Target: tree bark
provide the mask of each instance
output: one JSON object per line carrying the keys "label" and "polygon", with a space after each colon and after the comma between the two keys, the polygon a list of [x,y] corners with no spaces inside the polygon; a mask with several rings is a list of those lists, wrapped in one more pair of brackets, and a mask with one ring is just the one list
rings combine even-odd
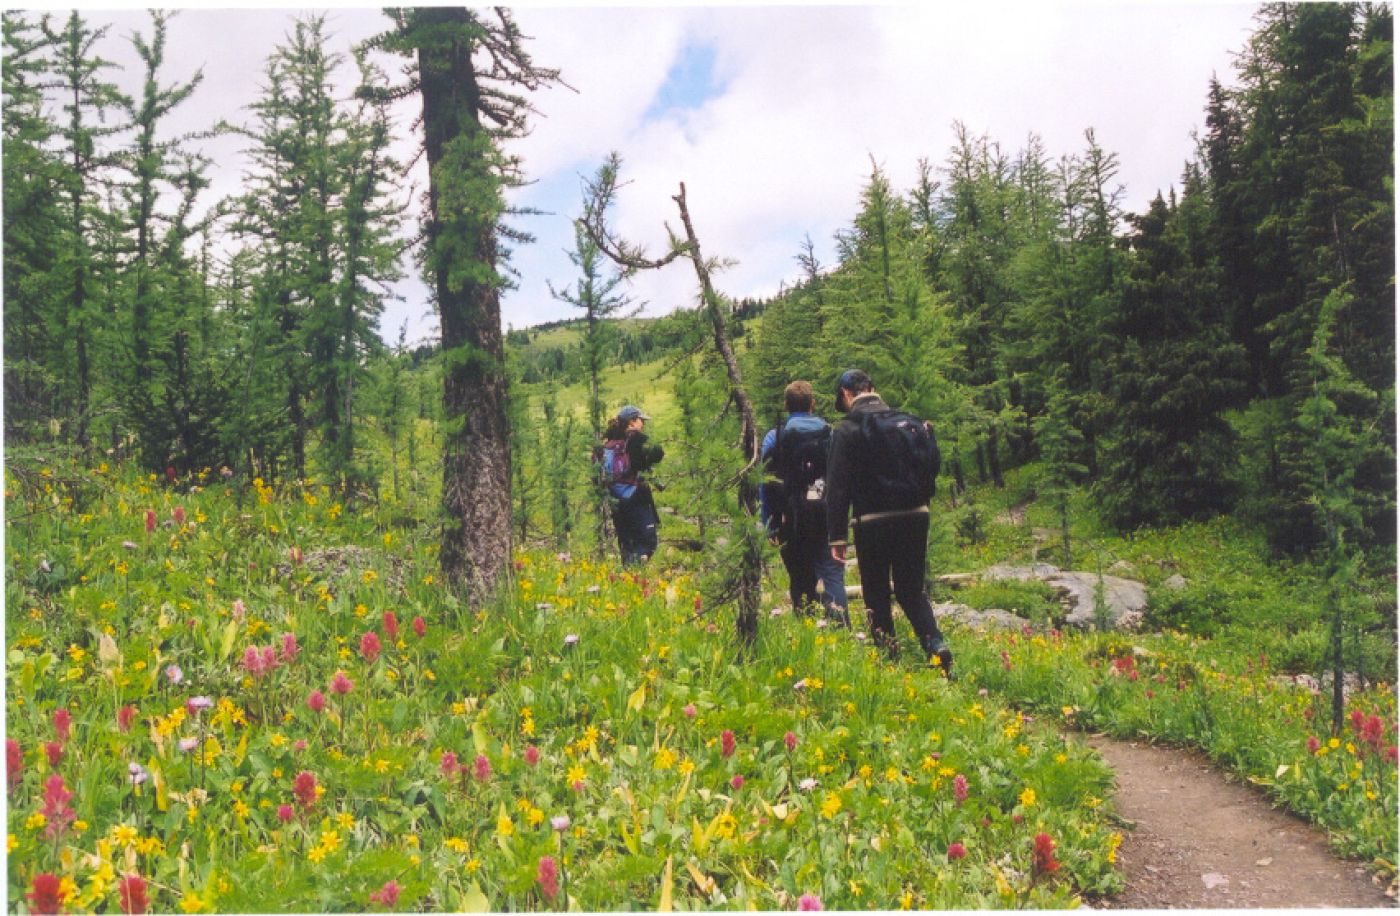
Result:
{"label": "tree bark", "polygon": [[[450,41],[435,42],[418,50],[419,88],[422,95],[426,153],[430,174],[427,234],[441,324],[444,371],[443,529],[440,562],[445,582],[472,603],[484,602],[495,590],[509,564],[511,549],[511,462],[506,415],[507,381],[505,372],[498,292],[494,277],[497,252],[494,219],[469,219],[450,209],[483,203],[465,199],[460,187],[445,194],[445,184],[480,179],[489,169],[489,162],[480,161],[481,175],[448,174],[441,166],[451,147],[464,142],[479,151],[491,143],[477,115],[482,95],[472,63],[473,42],[467,38],[468,28],[452,29]],[[432,7],[414,11],[425,23],[466,26],[470,20],[466,9]],[[448,240],[452,254],[445,254],[444,229],[448,222],[462,236]],[[485,272],[464,266],[463,261],[492,268]]]}

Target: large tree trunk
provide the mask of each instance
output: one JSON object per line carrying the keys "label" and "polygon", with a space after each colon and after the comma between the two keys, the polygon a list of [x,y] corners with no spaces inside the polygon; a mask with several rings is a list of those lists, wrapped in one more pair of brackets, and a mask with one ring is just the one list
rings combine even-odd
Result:
{"label": "large tree trunk", "polygon": [[[427,240],[434,272],[445,360],[444,397],[443,531],[440,560],[445,581],[473,604],[489,598],[507,569],[511,551],[511,462],[506,414],[507,385],[494,265],[497,257],[494,216],[499,208],[480,198],[482,179],[494,187],[489,139],[477,117],[480,91],[471,58],[473,48],[465,29],[451,30],[452,39],[420,48],[418,58],[426,152],[430,175]],[[426,23],[456,24],[470,21],[465,9],[432,7],[415,11]]]}

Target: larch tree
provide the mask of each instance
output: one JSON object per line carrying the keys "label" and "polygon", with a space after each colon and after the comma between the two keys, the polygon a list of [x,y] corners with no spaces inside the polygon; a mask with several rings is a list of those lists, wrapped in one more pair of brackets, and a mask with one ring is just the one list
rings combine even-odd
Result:
{"label": "larch tree", "polygon": [[668,252],[657,258],[649,258],[642,247],[620,238],[608,226],[605,218],[619,188],[620,157],[613,152],[590,184],[583,222],[592,241],[616,263],[629,270],[652,270],[661,268],[681,257],[691,262],[699,287],[700,308],[709,320],[714,350],[723,366],[728,385],[728,402],[734,405],[740,423],[738,447],[743,464],[736,469],[729,483],[736,487],[735,552],[734,562],[724,564],[728,571],[717,594],[721,603],[732,598],[737,603],[736,627],[742,640],[751,641],[756,637],[763,565],[763,539],[752,519],[758,512],[759,454],[760,441],[755,413],[729,333],[729,307],[714,288],[712,276],[723,263],[705,258],[688,209],[685,184],[681,182],[678,193],[673,196],[685,234],[679,236],[667,226]]}
{"label": "larch tree", "polygon": [[511,459],[507,419],[508,387],[502,340],[499,293],[505,282],[502,238],[520,240],[524,236],[500,224],[507,212],[502,189],[519,179],[519,161],[502,153],[500,141],[524,135],[531,107],[523,94],[559,81],[558,71],[536,66],[524,46],[524,38],[508,9],[479,10],[454,7],[390,9],[394,28],[373,40],[369,46],[411,57],[407,85],[385,93],[392,98],[416,94],[421,98],[424,146],[430,177],[424,218],[425,260],[441,323],[444,386],[443,531],[439,558],[445,581],[473,604],[492,595],[509,566],[511,547]]}

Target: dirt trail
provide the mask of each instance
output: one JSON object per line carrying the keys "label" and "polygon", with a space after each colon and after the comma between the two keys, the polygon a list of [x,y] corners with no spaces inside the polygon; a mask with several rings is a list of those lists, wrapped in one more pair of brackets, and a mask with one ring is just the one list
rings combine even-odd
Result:
{"label": "dirt trail", "polygon": [[1324,834],[1315,828],[1270,806],[1268,800],[1248,786],[1230,782],[1200,754],[1095,736],[1087,740],[1117,773],[1117,812],[1136,827],[1127,831],[1119,855],[1127,881],[1127,890],[1115,898],[1095,903],[1099,908],[1128,909],[1279,907],[1395,907],[1395,903],[1359,863],[1342,860],[1329,852]]}

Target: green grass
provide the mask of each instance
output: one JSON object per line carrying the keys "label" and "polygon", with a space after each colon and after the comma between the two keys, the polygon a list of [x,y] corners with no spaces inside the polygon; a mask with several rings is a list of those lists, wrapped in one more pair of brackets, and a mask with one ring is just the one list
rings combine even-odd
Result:
{"label": "green grass", "polygon": [[[755,646],[737,646],[727,608],[701,609],[687,571],[673,568],[638,579],[609,565],[522,554],[508,593],[494,607],[465,607],[437,584],[435,543],[373,506],[343,507],[319,486],[279,490],[206,478],[166,484],[126,470],[51,462],[7,481],[7,734],[22,756],[9,807],[9,904],[18,909],[39,872],[69,881],[68,911],[116,910],[118,873],[137,872],[148,881],[157,911],[360,910],[392,880],[402,909],[548,909],[568,905],[583,909],[783,909],[814,893],[831,909],[1054,907],[1118,887],[1106,769],[1090,751],[925,668],[882,664],[867,645],[786,615],[767,620]],[[246,652],[280,648],[290,632],[300,650],[263,675],[248,667]],[[1060,871],[1033,875],[1031,841],[1040,832],[1054,838]],[[556,897],[540,878],[543,858],[554,858],[562,885]],[[295,780],[305,772],[323,791],[298,799]],[[46,787],[56,777],[73,798],[46,803]],[[340,671],[355,684],[343,697],[329,688]],[[207,695],[216,708],[191,714],[186,702]],[[367,632],[383,641],[377,657],[364,654]],[[131,763],[150,775],[138,788],[127,779]],[[329,698],[322,713],[307,705],[313,689]],[[59,737],[58,710],[72,717],[68,738]],[[122,707],[136,710],[129,731],[118,725]],[[62,742],[56,763],[44,748]]]}

